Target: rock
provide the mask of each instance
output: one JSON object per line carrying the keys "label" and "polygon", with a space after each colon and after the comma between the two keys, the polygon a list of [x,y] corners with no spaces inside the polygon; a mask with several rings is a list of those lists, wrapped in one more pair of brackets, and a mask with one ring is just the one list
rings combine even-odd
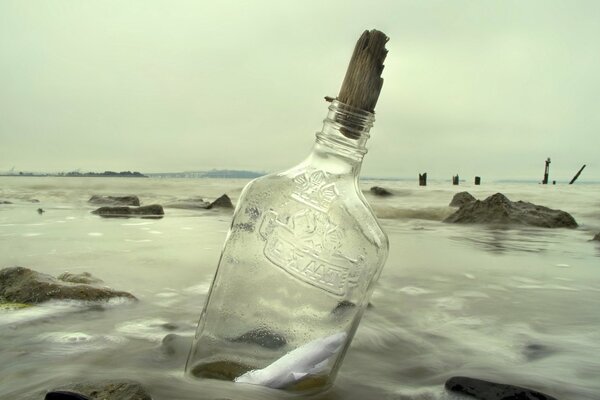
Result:
{"label": "rock", "polygon": [[497,193],[482,201],[478,200],[465,204],[454,213],[447,217],[443,222],[454,223],[483,223],[506,224],[516,224],[550,228],[557,228],[561,227],[574,228],[578,226],[573,217],[568,213],[560,210],[556,210],[522,201],[512,202],[501,193]]}
{"label": "rock", "polygon": [[277,349],[285,346],[287,342],[284,336],[280,334],[276,333],[264,328],[257,328],[257,329],[249,331],[238,337],[229,340],[234,342],[238,342],[254,344],[270,349]]}
{"label": "rock", "polygon": [[12,202],[4,200],[0,200],[0,204],[13,204]]}
{"label": "rock", "polygon": [[36,199],[30,199],[29,201],[32,203],[40,203],[40,200]]}
{"label": "rock", "polygon": [[73,283],[93,284],[104,283],[101,279],[95,277],[88,272],[84,272],[77,274],[66,272],[56,278],[62,281]]}
{"label": "rock", "polygon": [[137,217],[148,218],[162,218],[164,211],[162,206],[157,204],[138,207],[114,206],[109,206],[101,207],[91,212],[93,213],[107,218]]}
{"label": "rock", "polygon": [[106,287],[99,287],[86,284],[71,283],[61,281],[49,275],[45,274],[26,268],[17,266],[0,270],[0,298],[4,298],[8,302],[31,304],[39,303],[51,300],[65,300],[67,299],[89,301],[99,301],[106,300],[117,297],[123,297],[135,300],[136,299],[132,294],[120,291],[116,291]]}
{"label": "rock", "polygon": [[91,400],[91,398],[87,396],[73,392],[69,391],[58,390],[56,391],[52,391],[47,393],[43,400]]}
{"label": "rock", "polygon": [[120,206],[140,206],[140,202],[138,197],[134,195],[122,196],[113,196],[93,195],[88,201],[89,203],[96,204],[100,204]]}
{"label": "rock", "polygon": [[599,233],[595,235],[592,240],[595,241],[600,241],[600,233]]}
{"label": "rock", "polygon": [[224,194],[218,198],[214,201],[208,205],[207,209],[218,208],[233,209],[234,207],[232,203],[230,198],[226,195],[228,194]]}
{"label": "rock", "polygon": [[10,311],[17,310],[30,307],[32,305],[20,303],[12,303],[0,302],[0,311],[4,310],[5,311]]}
{"label": "rock", "polygon": [[491,382],[473,378],[465,377],[452,377],[446,381],[445,386],[447,390],[467,395],[480,400],[557,400],[556,398],[531,389],[510,385]]}
{"label": "rock", "polygon": [[449,206],[454,207],[461,207],[466,204],[470,203],[476,200],[476,198],[469,193],[465,191],[466,192],[460,192],[455,194],[450,203]]}
{"label": "rock", "polygon": [[201,198],[192,198],[188,199],[180,200],[173,203],[166,204],[165,207],[171,208],[182,209],[205,209],[209,208],[210,204],[209,202],[205,201]]}
{"label": "rock", "polygon": [[172,333],[165,336],[162,340],[160,347],[164,354],[172,356],[187,356],[189,352],[192,340],[192,337],[188,337]]}
{"label": "rock", "polygon": [[124,380],[106,380],[102,381],[92,381],[73,384],[62,386],[53,390],[46,394],[46,399],[77,399],[77,397],[51,397],[56,393],[64,392],[82,395],[93,400],[152,400],[151,396],[140,383]]}
{"label": "rock", "polygon": [[41,208],[38,208],[37,211],[39,215],[40,213],[40,215],[44,213],[46,211]]}
{"label": "rock", "polygon": [[384,197],[393,195],[392,194],[392,192],[382,187],[374,186],[370,188],[371,193],[375,194],[373,195]]}

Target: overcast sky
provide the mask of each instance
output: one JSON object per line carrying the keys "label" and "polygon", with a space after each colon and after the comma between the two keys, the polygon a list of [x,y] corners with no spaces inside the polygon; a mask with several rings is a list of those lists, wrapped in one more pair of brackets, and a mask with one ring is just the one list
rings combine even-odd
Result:
{"label": "overcast sky", "polygon": [[348,1],[126,1],[1,1],[0,6],[0,171],[70,171],[137,170],[143,172],[196,170],[223,168],[274,171],[293,165],[308,153],[328,108],[323,96],[336,96],[356,40],[364,29],[378,28],[390,37],[382,90],[362,175],[386,177],[411,177],[426,171],[431,178],[447,178],[456,173],[468,180],[479,174],[486,180],[509,178],[542,179],[545,157],[552,157],[551,179],[569,180],[585,162],[587,166],[580,180],[600,180],[600,1]]}

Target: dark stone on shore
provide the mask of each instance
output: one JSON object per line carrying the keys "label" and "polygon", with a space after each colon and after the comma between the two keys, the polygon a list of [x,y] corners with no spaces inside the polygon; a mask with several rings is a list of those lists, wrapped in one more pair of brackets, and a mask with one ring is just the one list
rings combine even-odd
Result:
{"label": "dark stone on shore", "polygon": [[94,204],[99,204],[119,206],[140,206],[140,201],[138,197],[134,195],[122,196],[113,196],[93,195],[87,202]]}
{"label": "dark stone on shore", "polygon": [[509,224],[515,224],[549,228],[575,228],[578,226],[576,221],[569,213],[560,210],[556,210],[522,201],[513,202],[501,193],[497,193],[482,201],[478,200],[465,204],[444,220],[444,222],[469,224],[470,223]]}
{"label": "dark stone on shore", "polygon": [[209,209],[218,208],[233,209],[234,207],[230,199],[227,194],[224,194],[211,203],[205,208]]}
{"label": "dark stone on shore", "polygon": [[496,383],[478,379],[466,377],[452,377],[445,382],[445,388],[450,391],[467,395],[480,400],[557,400],[556,398],[531,389],[505,384]]}
{"label": "dark stone on shore", "polygon": [[392,192],[382,187],[374,186],[370,188],[371,193],[375,194],[373,195],[384,197],[393,195],[392,194]]}
{"label": "dark stone on shore", "polygon": [[[95,381],[84,382],[66,385],[52,390],[46,396],[46,400],[51,399],[71,399],[68,397],[48,397],[51,393],[62,392],[69,392],[85,396],[92,400],[152,400],[151,396],[140,383],[126,380],[105,380],[101,381]],[[75,396],[70,398],[76,399]]]}
{"label": "dark stone on shore", "polygon": [[142,206],[141,207],[109,206],[101,207],[91,212],[102,217],[111,218],[138,217],[147,218],[162,218],[164,211],[162,206],[157,204]]}
{"label": "dark stone on shore", "polygon": [[270,349],[279,349],[287,344],[286,338],[282,335],[263,328],[259,328],[254,330],[247,332],[238,337],[231,339],[231,341],[236,342],[255,344]]}
{"label": "dark stone on shore", "polygon": [[118,297],[123,297],[135,300],[136,298],[131,293],[120,291],[116,291],[106,287],[100,287],[87,284],[64,282],[47,274],[42,273],[26,268],[17,266],[0,270],[0,297],[9,302],[29,304],[34,304],[52,300],[71,300],[94,301],[103,301]]}
{"label": "dark stone on shore", "polygon": [[89,284],[93,284],[104,283],[101,279],[95,277],[88,272],[84,272],[77,274],[65,272],[56,278],[64,282],[76,283]]}
{"label": "dark stone on shore", "polygon": [[600,241],[600,233],[599,233],[595,235],[592,240],[595,241]]}
{"label": "dark stone on shore", "polygon": [[476,201],[476,198],[469,193],[465,191],[464,192],[460,192],[455,194],[452,199],[449,205],[449,206],[454,207],[461,207],[466,204]]}

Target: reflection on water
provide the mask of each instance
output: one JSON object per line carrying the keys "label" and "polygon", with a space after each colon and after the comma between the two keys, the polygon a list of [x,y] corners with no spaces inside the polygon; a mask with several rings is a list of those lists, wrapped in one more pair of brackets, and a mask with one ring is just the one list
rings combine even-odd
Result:
{"label": "reflection on water", "polygon": [[[541,192],[538,184],[469,188],[478,199],[501,190],[515,200],[526,200],[571,212],[583,227],[577,230],[453,225],[441,223],[456,188],[448,186],[417,188],[411,183],[387,182],[377,184],[397,190],[402,196],[381,199],[365,194],[383,218],[381,222],[390,237],[390,257],[332,390],[310,399],[459,399],[443,391],[443,382],[451,376],[464,375],[531,387],[563,399],[597,400],[600,387],[598,379],[600,344],[600,279],[598,271],[599,243],[589,242],[591,232],[600,230],[600,216],[588,212],[596,206],[598,187],[583,185],[563,191]],[[76,302],[58,302],[22,309],[0,310],[0,398],[18,398],[77,380],[112,378],[140,380],[156,399],[271,399],[298,398],[275,390],[220,381],[185,377],[183,370],[191,338],[209,287],[229,223],[229,215],[209,210],[165,209],[165,218],[151,221],[102,219],[89,213],[95,208],[86,202],[92,194],[137,194],[144,204],[167,202],[196,196],[211,199],[227,193],[235,199],[245,181],[0,178],[0,200],[10,200],[14,204],[0,205],[0,267],[22,265],[50,274],[90,272],[109,286],[135,294],[140,302],[111,303],[100,307]],[[40,206],[47,211],[42,217],[35,212]],[[38,198],[40,203],[29,203],[29,198]]]}

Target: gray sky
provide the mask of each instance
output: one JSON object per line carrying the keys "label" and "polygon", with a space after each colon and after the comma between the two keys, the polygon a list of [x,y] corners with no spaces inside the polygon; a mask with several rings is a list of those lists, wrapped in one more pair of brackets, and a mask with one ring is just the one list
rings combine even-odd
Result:
{"label": "gray sky", "polygon": [[584,162],[587,166],[580,179],[600,181],[600,2],[594,1],[324,1],[60,1],[1,0],[0,5],[0,170],[69,171],[137,170],[147,172],[233,168],[272,171],[292,166],[307,154],[327,109],[323,95],[336,96],[356,40],[364,29],[378,28],[389,36],[384,82],[362,175],[411,177],[427,170],[431,178],[447,178],[458,172],[464,179],[542,178],[545,157],[552,157],[551,179],[569,180]]}

